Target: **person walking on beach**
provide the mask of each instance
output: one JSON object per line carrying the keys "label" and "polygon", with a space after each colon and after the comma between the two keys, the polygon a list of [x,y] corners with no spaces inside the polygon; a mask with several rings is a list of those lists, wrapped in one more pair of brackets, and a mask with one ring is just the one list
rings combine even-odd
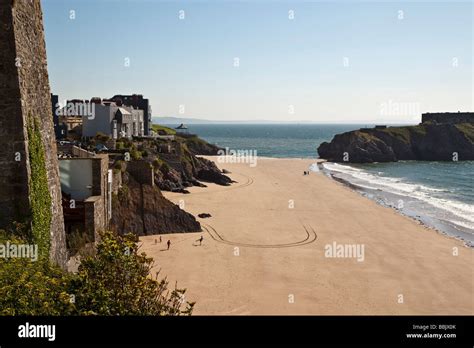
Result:
{"label": "person walking on beach", "polygon": [[162,240],[162,237],[160,236],[159,241],[161,244]]}
{"label": "person walking on beach", "polygon": [[171,242],[169,239],[167,242],[167,248],[169,251],[171,243]]}
{"label": "person walking on beach", "polygon": [[200,247],[202,244],[203,238],[202,234],[201,236],[198,240],[200,243]]}

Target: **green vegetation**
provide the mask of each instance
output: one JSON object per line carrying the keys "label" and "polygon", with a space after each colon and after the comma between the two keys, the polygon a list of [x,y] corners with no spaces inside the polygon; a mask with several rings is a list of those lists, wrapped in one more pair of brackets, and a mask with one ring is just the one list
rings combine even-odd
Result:
{"label": "green vegetation", "polygon": [[360,137],[367,141],[379,140],[378,139],[378,138],[371,134],[364,131],[356,130],[358,131],[354,131],[354,134],[358,137]]}
{"label": "green vegetation", "polygon": [[169,165],[165,162],[163,162],[160,168],[161,172],[164,174],[168,174],[170,170],[170,169]]}
{"label": "green vegetation", "polygon": [[462,123],[458,124],[455,124],[455,127],[467,137],[470,141],[474,143],[474,124],[470,123]]}
{"label": "green vegetation", "polygon": [[185,142],[186,144],[190,144],[191,146],[195,145],[196,146],[206,146],[209,144],[204,140],[202,139],[197,136],[193,136],[185,138]]}
{"label": "green vegetation", "polygon": [[[29,259],[21,258],[0,259],[0,315],[191,315],[194,304],[184,301],[185,289],[168,289],[167,279],[158,280],[158,273],[153,278],[150,274],[154,262],[143,253],[139,253],[136,237],[132,235],[118,236],[110,232],[101,233],[101,240],[98,244],[94,255],[83,258],[77,274],[68,273],[47,262],[33,262]],[[4,232],[0,230],[0,241],[4,243],[8,240],[12,243],[23,243],[23,240],[13,239]]]}
{"label": "green vegetation", "polygon": [[118,190],[118,192],[117,196],[120,202],[121,201],[127,200],[129,191],[128,186],[127,187],[124,183]]}
{"label": "green vegetation", "polygon": [[410,141],[411,136],[410,131],[407,127],[390,127],[383,130],[381,131],[386,133],[395,137],[405,143],[409,143]]}
{"label": "green vegetation", "polygon": [[164,132],[167,135],[175,135],[176,133],[176,131],[174,129],[160,125],[156,124],[153,124],[152,126],[152,130],[158,133],[158,134],[162,133],[160,131]]}
{"label": "green vegetation", "polygon": [[155,169],[157,169],[161,167],[164,162],[160,158],[156,157],[153,161],[152,164]]}
{"label": "green vegetation", "polygon": [[411,126],[411,129],[412,131],[421,135],[426,135],[427,133],[426,127],[423,125],[418,125],[416,126]]}
{"label": "green vegetation", "polygon": [[133,145],[133,141],[129,139],[125,138],[121,138],[116,141],[116,148],[119,149],[130,149]]}
{"label": "green vegetation", "polygon": [[114,163],[113,168],[117,170],[122,171],[123,167],[123,162],[122,160],[118,160]]}
{"label": "green vegetation", "polygon": [[407,144],[411,142],[411,137],[415,134],[426,135],[426,127],[421,125],[415,126],[402,126],[396,127],[394,126],[383,129],[376,130],[379,132],[385,133],[390,136],[394,137],[404,143]]}
{"label": "green vegetation", "polygon": [[48,185],[48,180],[47,176],[45,151],[43,145],[40,131],[39,122],[35,117],[30,116],[28,126],[27,124],[30,171],[31,171],[29,187],[30,185],[31,218],[31,223],[32,241],[38,245],[40,259],[49,259],[50,237],[50,229],[52,217],[51,207],[52,203]]}
{"label": "green vegetation", "polygon": [[136,160],[138,160],[142,158],[142,153],[135,148],[133,146],[132,149],[130,151],[130,155],[131,159]]}

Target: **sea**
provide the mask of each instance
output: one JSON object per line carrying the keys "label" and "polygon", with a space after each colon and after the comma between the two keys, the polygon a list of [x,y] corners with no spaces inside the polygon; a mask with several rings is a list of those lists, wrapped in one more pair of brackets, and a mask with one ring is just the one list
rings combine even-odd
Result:
{"label": "sea", "polygon": [[[390,207],[440,232],[464,241],[465,245],[474,247],[474,161],[445,162],[431,161],[400,161],[392,163],[346,164],[325,162],[321,165],[311,167],[332,178],[348,185],[362,195],[382,205]],[[190,124],[188,132],[197,134],[208,142],[234,150],[256,150],[259,156],[281,158],[318,158],[317,149],[322,142],[331,140],[336,134],[365,127],[373,127],[370,124],[211,124]]]}

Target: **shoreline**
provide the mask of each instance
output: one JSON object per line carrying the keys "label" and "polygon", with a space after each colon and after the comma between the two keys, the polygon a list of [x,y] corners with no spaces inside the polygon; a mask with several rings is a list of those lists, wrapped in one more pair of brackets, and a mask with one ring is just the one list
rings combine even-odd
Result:
{"label": "shoreline", "polygon": [[[155,244],[153,235],[141,237],[142,250],[156,261],[155,271],[160,269],[171,282],[178,281],[178,287],[188,288],[187,299],[197,302],[195,314],[210,315],[234,315],[238,314],[265,315],[281,314],[290,315],[373,315],[474,314],[471,279],[473,250],[465,247],[457,240],[445,236],[391,209],[382,206],[328,177],[321,171],[304,176],[303,172],[317,161],[313,159],[260,159],[254,169],[247,164],[218,163],[213,156],[204,156],[230,172],[229,176],[238,183],[226,187],[206,183],[208,188],[190,187],[190,194],[163,192],[174,204],[183,201],[185,210],[196,216],[201,213],[211,213],[211,218],[197,218],[204,228],[202,233],[168,234],[163,238],[172,240],[170,251],[164,250],[163,244]],[[351,255],[329,257],[325,249],[332,245],[360,246],[364,253],[358,260]],[[196,241],[204,235],[202,246]],[[402,295],[404,299],[401,304],[398,297]]]}
{"label": "shoreline", "polygon": [[[427,228],[435,231],[441,235],[462,242],[465,247],[470,248],[474,248],[474,241],[473,236],[456,228],[452,223],[436,220],[428,216],[413,210],[405,209],[400,209],[394,206],[393,202],[390,204],[383,201],[383,198],[395,197],[402,198],[409,198],[418,201],[417,199],[409,196],[386,191],[382,189],[370,189],[346,179],[339,177],[329,169],[319,168],[322,172],[336,182],[341,184],[349,188],[363,197],[364,197],[375,202],[379,205],[391,209],[399,214],[412,220]],[[376,192],[381,192],[380,197],[376,197]]]}

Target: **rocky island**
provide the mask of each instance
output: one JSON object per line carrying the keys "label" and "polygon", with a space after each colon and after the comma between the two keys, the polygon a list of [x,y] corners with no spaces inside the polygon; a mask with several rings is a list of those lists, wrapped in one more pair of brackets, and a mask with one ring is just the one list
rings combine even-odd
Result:
{"label": "rocky island", "polygon": [[395,127],[377,126],[373,128],[364,128],[336,135],[331,142],[323,142],[318,148],[318,153],[321,158],[334,162],[364,163],[381,162],[391,162],[402,160],[442,161],[465,160],[474,160],[474,113],[427,113],[422,115],[422,123],[415,126],[399,126]]}

